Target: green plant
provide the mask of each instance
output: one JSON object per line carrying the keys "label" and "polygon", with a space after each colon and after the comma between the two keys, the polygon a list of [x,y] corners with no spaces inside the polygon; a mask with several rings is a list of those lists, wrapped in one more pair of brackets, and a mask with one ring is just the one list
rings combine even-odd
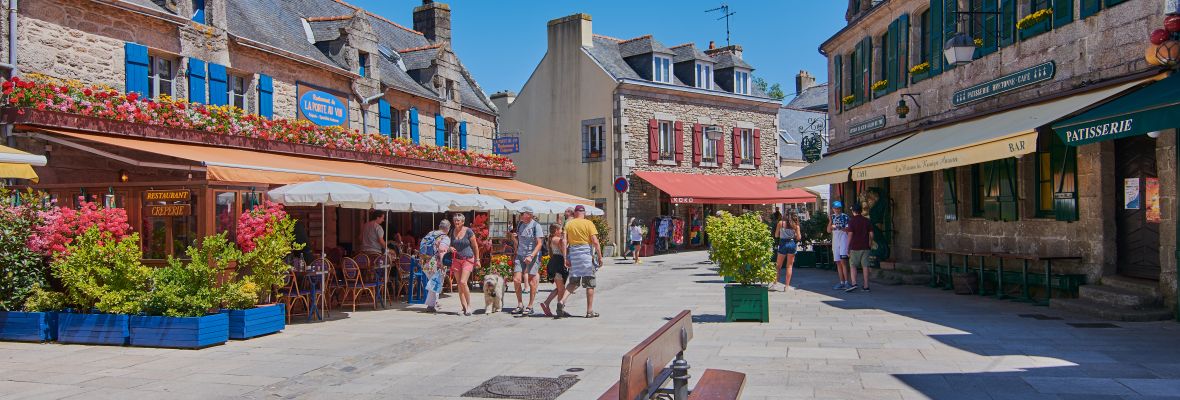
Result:
{"label": "green plant", "polygon": [[984,43],[982,39],[980,38],[974,38],[973,41],[975,47],[983,47]]}
{"label": "green plant", "polygon": [[67,255],[54,260],[51,265],[52,272],[64,285],[67,305],[83,310],[95,309],[105,313],[135,314],[140,312],[150,287],[151,270],[140,262],[139,234],[135,233],[117,240],[110,233],[93,226],[73,240],[67,249]]}
{"label": "green plant", "polygon": [[44,193],[31,191],[19,192],[0,188],[0,229],[0,310],[10,311],[19,310],[34,291],[46,284],[45,257],[29,248],[28,243],[42,221],[41,214],[48,208]]}
{"label": "green plant", "polygon": [[40,312],[59,311],[66,308],[66,299],[64,294],[60,292],[46,290],[38,286],[32,290],[24,305],[25,311],[32,312]]}
{"label": "green plant", "polygon": [[848,105],[853,104],[856,100],[856,96],[854,95],[849,95],[842,98],[842,103],[846,105]]}
{"label": "green plant", "polygon": [[720,266],[720,274],[744,285],[762,284],[772,282],[776,279],[776,268],[772,262],[772,253],[773,240],[771,234],[762,221],[759,213],[753,212],[737,217],[724,212],[717,216],[710,216],[706,221],[706,227],[713,248],[712,257]]}
{"label": "green plant", "polygon": [[190,246],[185,250],[188,260],[184,261],[169,256],[166,266],[155,270],[153,276],[153,287],[144,307],[149,314],[173,317],[194,317],[206,315],[209,310],[219,306],[224,296],[222,289],[217,287],[217,279],[221,272],[225,270],[231,262],[241,257],[241,253],[232,245],[224,233],[206,237],[196,246]]}
{"label": "green plant", "polygon": [[1043,9],[1032,13],[1019,20],[1017,23],[1017,28],[1022,30],[1030,28],[1052,16],[1052,9]]}
{"label": "green plant", "polygon": [[831,235],[827,230],[827,225],[829,221],[829,214],[822,210],[817,210],[811,214],[809,219],[800,223],[801,227],[802,245],[808,245],[820,242],[829,242],[831,239]]}
{"label": "green plant", "polygon": [[246,276],[239,280],[225,284],[222,288],[221,293],[221,303],[224,308],[236,310],[242,310],[254,307],[258,302],[258,295],[259,289],[250,276]]}
{"label": "green plant", "polygon": [[295,243],[294,230],[296,222],[286,214],[279,218],[272,218],[267,222],[268,228],[265,234],[254,238],[254,248],[241,256],[240,267],[250,272],[253,282],[258,286],[258,299],[269,301],[273,289],[283,284],[284,277],[289,273],[291,267],[283,259],[293,251],[303,249],[303,244]]}
{"label": "green plant", "polygon": [[585,217],[594,224],[598,233],[599,245],[604,246],[608,245],[610,236],[611,230],[606,220],[601,216],[590,216]]}
{"label": "green plant", "polygon": [[928,72],[930,71],[931,65],[929,62],[923,62],[909,69],[910,75],[916,75]]}
{"label": "green plant", "polygon": [[875,81],[871,86],[872,91],[878,91],[886,89],[888,85],[888,81],[886,80]]}

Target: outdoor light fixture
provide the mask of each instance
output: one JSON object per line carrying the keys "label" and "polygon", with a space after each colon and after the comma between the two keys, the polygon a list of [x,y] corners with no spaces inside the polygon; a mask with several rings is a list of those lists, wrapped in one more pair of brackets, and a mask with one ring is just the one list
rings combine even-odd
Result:
{"label": "outdoor light fixture", "polygon": [[119,181],[125,183],[129,181],[129,175],[127,171],[125,170],[119,170]]}
{"label": "outdoor light fixture", "polygon": [[1159,131],[1151,131],[1146,134],[1146,135],[1151,138],[1154,139],[1158,138],[1161,134],[1161,132]]}
{"label": "outdoor light fixture", "polygon": [[911,110],[905,100],[905,97],[909,97],[914,103],[914,105],[920,109],[920,103],[918,103],[916,96],[919,96],[921,94],[914,94],[904,93],[900,95],[901,99],[899,101],[898,105],[895,110],[899,119],[905,119],[907,115]]}
{"label": "outdoor light fixture", "polygon": [[973,38],[967,34],[960,32],[947,41],[944,47],[944,54],[948,62],[955,65],[963,65],[969,63],[973,60],[976,49],[975,43]]}
{"label": "outdoor light fixture", "polygon": [[712,140],[718,140],[722,139],[723,135],[721,131],[718,127],[714,126],[709,126],[704,128],[704,134],[707,139]]}

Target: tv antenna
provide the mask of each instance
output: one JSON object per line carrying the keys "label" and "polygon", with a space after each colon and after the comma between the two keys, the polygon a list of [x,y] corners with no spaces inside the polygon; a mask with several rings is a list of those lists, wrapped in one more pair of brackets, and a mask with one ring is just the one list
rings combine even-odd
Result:
{"label": "tv antenna", "polygon": [[723,15],[716,20],[725,19],[726,23],[726,45],[729,46],[731,45],[730,40],[730,17],[736,14],[736,12],[730,12],[730,8],[727,4],[723,3],[719,7],[712,9],[704,11],[707,12],[711,12],[720,11]]}

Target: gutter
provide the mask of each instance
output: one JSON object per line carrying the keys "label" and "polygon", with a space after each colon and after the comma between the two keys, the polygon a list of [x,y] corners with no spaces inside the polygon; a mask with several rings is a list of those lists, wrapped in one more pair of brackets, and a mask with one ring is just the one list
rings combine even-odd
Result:
{"label": "gutter", "polygon": [[121,9],[125,11],[160,19],[179,25],[185,25],[190,22],[188,19],[172,14],[142,6],[119,0],[92,0],[90,1]]}
{"label": "gutter", "polygon": [[[18,66],[18,45],[17,35],[18,23],[18,0],[9,0],[9,5],[7,10],[8,26],[8,53],[7,62],[2,65],[7,71],[7,78],[11,79],[19,74]],[[16,145],[13,135],[13,124],[4,124],[0,129],[0,133],[5,139],[5,144],[9,147],[15,147]]]}
{"label": "gutter", "polygon": [[[1173,202],[1178,203],[1176,209],[1178,210],[1172,215],[1173,222],[1177,227],[1176,247],[1175,250],[1177,274],[1173,281],[1176,286],[1177,304],[1177,321],[1180,322],[1180,202]],[[1180,131],[1174,130],[1174,136],[1176,136],[1173,146],[1175,150],[1176,164],[1180,169]],[[1176,180],[1180,180],[1180,174],[1176,168],[1172,171],[1177,174]]]}
{"label": "gutter", "polygon": [[375,95],[368,98],[357,96],[360,100],[360,104],[358,106],[362,119],[362,133],[367,133],[367,114],[365,107],[384,96],[384,91],[382,91]]}

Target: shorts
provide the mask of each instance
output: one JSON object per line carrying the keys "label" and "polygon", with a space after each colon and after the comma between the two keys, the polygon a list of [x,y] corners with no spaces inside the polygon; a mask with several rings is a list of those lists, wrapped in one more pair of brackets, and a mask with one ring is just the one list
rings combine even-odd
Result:
{"label": "shorts", "polygon": [[592,275],[588,276],[576,277],[570,277],[567,282],[567,285],[572,285],[588,289],[596,288],[596,277]]}
{"label": "shorts", "polygon": [[637,250],[641,248],[641,241],[631,241],[631,247],[633,250]]}
{"label": "shorts", "polygon": [[846,233],[842,235],[833,234],[832,248],[833,260],[836,261],[840,261],[847,260],[849,257],[847,234]]}
{"label": "shorts", "polygon": [[787,255],[791,255],[796,254],[797,250],[797,244],[795,240],[782,240],[779,245],[777,249],[778,254]]}
{"label": "shorts", "polygon": [[851,250],[849,256],[850,264],[849,264],[851,268],[866,267],[870,267],[870,250]]}
{"label": "shorts", "polygon": [[540,256],[533,258],[531,265],[526,265],[524,258],[516,258],[514,261],[514,273],[526,273],[534,276],[539,274],[540,266]]}
{"label": "shorts", "polygon": [[457,277],[463,272],[471,273],[474,270],[475,266],[474,258],[466,258],[454,257],[452,263],[450,271]]}
{"label": "shorts", "polygon": [[564,264],[564,257],[558,253],[550,256],[551,257],[546,269],[546,274],[549,281],[556,281],[556,279],[565,280],[569,274]]}

